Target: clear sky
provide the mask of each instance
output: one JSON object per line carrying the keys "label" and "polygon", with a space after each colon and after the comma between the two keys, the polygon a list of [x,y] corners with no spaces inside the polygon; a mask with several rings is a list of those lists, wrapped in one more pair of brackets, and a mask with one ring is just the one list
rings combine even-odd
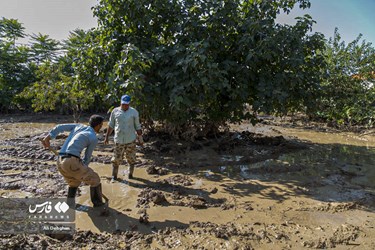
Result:
{"label": "clear sky", "polygon": [[[69,32],[77,28],[88,29],[96,26],[96,21],[90,8],[96,4],[97,0],[0,0],[0,17],[12,18],[17,19],[21,22],[26,29],[27,34],[40,33],[49,35],[52,38],[59,40],[67,39]],[[320,32],[324,34],[327,38],[332,37],[335,27],[339,27],[339,32],[345,41],[349,42],[355,39],[359,33],[363,33],[363,39],[375,45],[375,0],[311,0],[312,6],[308,11],[295,10],[288,16],[284,16],[278,19],[280,22],[293,23],[296,15],[310,14],[317,23],[314,26],[313,31]]]}
{"label": "clear sky", "polygon": [[335,27],[337,27],[342,39],[348,42],[353,41],[362,32],[362,38],[368,42],[371,42],[373,47],[375,46],[375,0],[310,0],[311,4],[311,8],[304,11],[294,9],[289,16],[284,16],[278,20],[292,24],[295,16],[301,16],[304,14],[309,14],[317,22],[313,27],[313,32],[321,32],[328,38],[333,36]]}
{"label": "clear sky", "polygon": [[96,26],[97,24],[96,20],[93,16],[91,7],[95,5],[97,1],[95,0],[0,0],[0,18],[5,17],[9,19],[18,19],[23,25],[26,28],[25,33],[31,35],[40,33],[44,35],[48,35],[52,38],[58,40],[66,39],[69,35],[69,31],[79,28],[86,30]]}

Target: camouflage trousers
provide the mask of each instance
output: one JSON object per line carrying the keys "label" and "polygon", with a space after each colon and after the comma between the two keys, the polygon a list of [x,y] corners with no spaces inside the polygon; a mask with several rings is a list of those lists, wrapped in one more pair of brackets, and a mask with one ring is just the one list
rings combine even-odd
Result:
{"label": "camouflage trousers", "polygon": [[126,155],[126,159],[129,165],[133,167],[136,162],[136,145],[135,140],[134,142],[126,144],[121,144],[115,143],[114,152],[114,157],[111,159],[112,165],[114,169],[118,169],[120,164],[122,163],[124,156],[125,153]]}

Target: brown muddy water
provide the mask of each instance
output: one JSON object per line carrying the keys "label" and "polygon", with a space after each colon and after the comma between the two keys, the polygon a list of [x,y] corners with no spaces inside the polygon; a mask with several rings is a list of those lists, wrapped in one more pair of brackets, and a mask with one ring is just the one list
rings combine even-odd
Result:
{"label": "brown muddy water", "polygon": [[[2,249],[23,248],[126,249],[285,249],[331,248],[340,249],[375,249],[375,167],[375,136],[298,128],[294,126],[272,125],[268,123],[254,126],[248,124],[232,125],[231,133],[211,138],[201,138],[194,142],[177,141],[164,134],[149,134],[145,136],[146,143],[143,148],[138,148],[138,162],[134,179],[128,181],[126,162],[120,167],[120,181],[110,183],[112,145],[102,145],[104,132],[98,135],[100,141],[90,165],[101,177],[104,193],[109,199],[109,217],[99,216],[92,210],[88,186],[81,185],[77,198],[76,226],[78,230],[74,235],[61,239],[48,235],[2,235]],[[38,139],[56,124],[69,121],[70,117],[7,117],[0,119],[0,174],[1,180],[0,197],[65,197],[67,188],[56,168],[54,155],[41,147]],[[62,145],[65,136],[53,141],[53,147],[57,149]]]}

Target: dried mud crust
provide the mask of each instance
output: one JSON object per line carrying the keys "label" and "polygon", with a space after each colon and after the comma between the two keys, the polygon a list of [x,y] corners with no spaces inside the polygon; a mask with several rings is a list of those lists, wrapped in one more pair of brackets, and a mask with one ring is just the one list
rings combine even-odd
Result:
{"label": "dried mud crust", "polygon": [[[320,236],[316,228],[307,227],[293,223],[271,224],[254,223],[250,224],[229,223],[220,225],[212,222],[191,222],[188,228],[167,228],[148,234],[142,234],[136,231],[118,232],[114,234],[97,234],[90,231],[78,231],[73,235],[7,235],[2,236],[2,243],[0,249],[102,249],[169,249],[173,248],[196,249],[258,249],[258,246],[274,247],[276,244],[291,248],[292,244],[297,248],[306,248],[319,249],[334,248],[340,245],[349,245],[360,237],[364,236],[359,228],[345,224],[333,229],[331,233]],[[325,230],[325,228],[320,228],[320,230]]]}

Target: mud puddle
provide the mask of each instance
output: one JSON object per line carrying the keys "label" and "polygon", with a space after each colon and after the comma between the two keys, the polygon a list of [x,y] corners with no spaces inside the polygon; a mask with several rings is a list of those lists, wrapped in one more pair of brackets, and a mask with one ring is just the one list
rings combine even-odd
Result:
{"label": "mud puddle", "polygon": [[[84,185],[79,188],[77,199],[76,226],[78,230],[74,235],[63,240],[58,240],[45,235],[2,236],[3,246],[7,248],[14,246],[27,246],[37,248],[70,248],[159,249],[173,248],[182,249],[293,249],[309,248],[375,249],[373,241],[375,237],[374,190],[375,141],[373,136],[360,136],[348,133],[331,133],[259,124],[254,127],[248,124],[233,127],[231,133],[210,139],[204,138],[193,143],[175,140],[163,134],[146,135],[146,146],[138,150],[138,163],[133,180],[127,178],[126,162],[120,168],[120,181],[110,183],[112,147],[99,143],[90,166],[101,176],[103,192],[109,199],[110,216],[106,217],[97,216],[91,206],[89,187]],[[15,126],[20,128],[15,135],[7,134],[0,140],[0,175],[2,184],[21,178],[25,180],[14,186],[1,187],[0,193],[2,197],[65,197],[67,188],[62,178],[56,170],[53,155],[48,151],[42,150],[38,139],[55,124],[43,120],[32,125],[36,128],[25,129],[24,122],[0,122],[1,127]],[[62,145],[65,136],[53,141],[53,146],[57,149]],[[101,143],[104,136],[98,135]]]}

